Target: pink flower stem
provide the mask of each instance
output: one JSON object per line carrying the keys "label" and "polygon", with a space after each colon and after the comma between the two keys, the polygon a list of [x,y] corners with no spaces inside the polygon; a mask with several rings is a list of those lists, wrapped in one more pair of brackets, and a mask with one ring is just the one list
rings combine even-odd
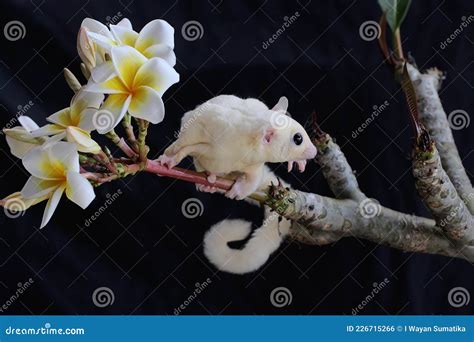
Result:
{"label": "pink flower stem", "polygon": [[214,183],[210,183],[207,179],[207,174],[203,172],[198,172],[177,167],[170,169],[160,164],[155,160],[147,160],[144,171],[156,174],[160,176],[168,177],[182,180],[193,183],[216,187],[223,190],[229,190],[232,186],[234,182],[233,180],[218,177]]}

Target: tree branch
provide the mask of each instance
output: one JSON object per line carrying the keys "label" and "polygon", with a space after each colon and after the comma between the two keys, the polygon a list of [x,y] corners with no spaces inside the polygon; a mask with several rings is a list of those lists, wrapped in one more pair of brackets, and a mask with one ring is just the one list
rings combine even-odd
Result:
{"label": "tree branch", "polygon": [[421,121],[428,130],[431,136],[434,140],[440,156],[442,165],[452,182],[457,192],[466,203],[470,213],[474,215],[474,191],[470,180],[462,164],[447,117],[440,100],[438,90],[441,84],[442,75],[440,71],[436,69],[431,69],[424,73],[420,73],[415,66],[408,64],[407,68],[417,95],[419,112]]}
{"label": "tree branch", "polygon": [[415,178],[415,185],[422,200],[433,215],[438,226],[442,228],[448,237],[454,241],[459,241],[466,244],[473,244],[474,240],[474,219],[463,201],[458,194],[453,184],[442,166],[437,149],[432,142],[426,148],[416,143],[413,158],[413,174]]}
{"label": "tree branch", "polygon": [[269,191],[266,203],[279,214],[298,223],[291,226],[290,235],[295,239],[304,243],[319,245],[333,242],[334,236],[344,237],[353,235],[370,241],[406,251],[438,254],[462,258],[474,263],[474,247],[459,246],[444,237],[443,232],[436,226],[434,221],[428,219],[402,213],[380,206],[370,215],[366,215],[361,209],[361,205],[353,200],[340,200],[309,193],[273,186]]}
{"label": "tree branch", "polygon": [[359,202],[365,199],[366,197],[360,189],[353,171],[346,159],[340,148],[329,135],[320,131],[313,140],[314,143],[318,149],[318,153],[315,160],[321,167],[323,175],[336,198],[348,198]]}

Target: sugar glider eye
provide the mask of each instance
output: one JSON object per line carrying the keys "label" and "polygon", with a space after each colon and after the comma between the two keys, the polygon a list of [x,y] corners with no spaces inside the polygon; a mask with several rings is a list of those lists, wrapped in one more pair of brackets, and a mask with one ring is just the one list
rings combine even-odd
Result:
{"label": "sugar glider eye", "polygon": [[296,145],[301,145],[303,141],[303,138],[301,134],[300,133],[296,133],[293,137],[293,140]]}

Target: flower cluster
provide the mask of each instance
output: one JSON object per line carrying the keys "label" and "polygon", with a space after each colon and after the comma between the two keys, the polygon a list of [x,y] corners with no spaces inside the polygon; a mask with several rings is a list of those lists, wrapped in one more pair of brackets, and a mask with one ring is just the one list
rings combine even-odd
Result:
{"label": "flower cluster", "polygon": [[[162,96],[168,88],[179,81],[179,75],[173,68],[176,62],[174,51],[174,29],[164,20],[154,20],[144,26],[140,32],[136,32],[127,18],[114,25],[107,26],[93,19],[87,18],[82,22],[78,35],[77,44],[78,53],[82,61],[81,70],[87,81],[83,86],[73,74],[66,70],[66,79],[75,93],[70,102],[70,106],[47,117],[48,124],[40,127],[30,118],[26,116],[19,117],[20,126],[4,130],[7,142],[13,155],[21,159],[24,166],[31,175],[21,191],[6,197],[3,201],[4,207],[8,209],[8,201],[22,201],[23,205],[19,210],[24,210],[37,203],[47,200],[46,207],[40,227],[46,226],[65,191],[67,198],[85,209],[95,197],[93,187],[87,176],[92,174],[84,169],[80,160],[107,160],[107,152],[92,138],[91,133],[96,131],[100,134],[114,133],[114,128],[122,121],[134,117],[141,125],[149,123],[157,124],[163,120],[165,112]],[[100,116],[103,112],[108,115],[108,124],[103,126]],[[123,146],[123,139],[115,143]],[[136,147],[130,153],[139,153]]]}

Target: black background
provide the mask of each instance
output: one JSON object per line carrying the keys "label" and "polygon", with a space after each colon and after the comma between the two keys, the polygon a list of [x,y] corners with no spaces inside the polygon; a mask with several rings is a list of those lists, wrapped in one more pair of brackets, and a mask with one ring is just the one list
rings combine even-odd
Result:
{"label": "black background", "polygon": [[[240,276],[218,272],[207,262],[202,252],[202,236],[211,225],[227,217],[246,217],[258,225],[262,218],[260,209],[216,195],[197,193],[194,185],[148,174],[140,174],[97,188],[97,199],[84,211],[64,198],[47,228],[39,230],[44,203],[33,208],[16,220],[0,215],[0,305],[16,291],[17,285],[32,277],[35,283],[5,312],[11,314],[170,314],[195,290],[195,284],[210,278],[213,282],[182,313],[191,314],[348,314],[371,292],[373,284],[388,279],[390,283],[362,310],[360,314],[465,314],[474,312],[472,304],[457,309],[448,305],[447,294],[453,287],[462,286],[473,294],[474,268],[466,261],[439,256],[406,253],[353,238],[346,238],[332,245],[317,247],[286,242],[260,271]],[[163,18],[175,27],[177,66],[182,80],[165,94],[166,117],[163,123],[152,127],[150,135],[151,155],[155,158],[171,142],[183,113],[216,94],[234,94],[244,97],[257,97],[272,106],[283,94],[290,99],[289,113],[304,124],[313,108],[317,110],[322,127],[336,138],[357,174],[362,190],[382,204],[403,212],[427,215],[415,192],[409,161],[412,139],[405,103],[389,69],[383,63],[375,41],[361,40],[358,28],[367,20],[378,20],[380,11],[375,1],[141,1],[6,1],[0,5],[2,27],[11,20],[20,20],[26,27],[25,39],[12,42],[1,37],[0,84],[1,126],[5,125],[21,107],[32,101],[35,105],[25,113],[42,125],[46,116],[68,105],[71,94],[62,77],[62,69],[65,65],[79,75],[75,41],[82,18],[91,17],[103,22],[119,16],[130,18],[136,30],[155,18]],[[416,0],[402,28],[405,50],[412,53],[421,68],[437,66],[448,73],[440,94],[447,113],[457,109],[473,113],[474,33],[472,24],[442,51],[439,46],[460,24],[463,16],[473,15],[473,0],[441,1]],[[0,188],[2,196],[21,189],[28,176],[19,161],[10,155],[3,138],[1,148]],[[276,164],[278,174],[298,189],[330,195],[318,167],[312,162],[304,174],[288,173]],[[454,134],[468,171],[474,169],[472,125]],[[97,308],[91,300],[93,290],[103,286],[111,288],[116,296],[112,306]],[[288,287],[293,297],[292,304],[282,308],[272,306],[269,299],[271,290],[280,286]],[[203,214],[195,219],[184,218],[180,206],[187,198],[198,198],[204,205]],[[181,26],[191,20],[199,20],[204,30],[202,38],[193,42],[182,39]],[[387,101],[391,105],[355,139],[350,136],[369,116],[374,107]],[[84,222],[118,189],[123,193],[91,226],[85,227]],[[296,10],[301,16],[266,50],[262,46]]]}

